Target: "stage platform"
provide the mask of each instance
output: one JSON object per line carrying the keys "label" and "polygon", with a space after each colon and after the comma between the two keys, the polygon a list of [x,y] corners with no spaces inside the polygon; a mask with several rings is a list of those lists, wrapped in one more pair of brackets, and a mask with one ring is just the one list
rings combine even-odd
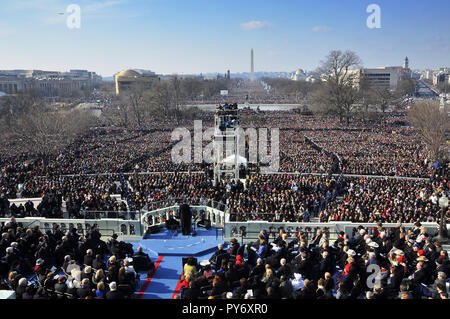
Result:
{"label": "stage platform", "polygon": [[182,257],[193,256],[200,262],[211,257],[211,256],[217,249],[218,244],[222,243],[227,247],[226,243],[222,240],[222,230],[218,229],[216,238],[216,229],[213,227],[208,230],[201,228],[196,230],[197,236],[185,236],[180,233],[163,229],[158,233],[146,235],[145,239],[130,241],[135,251],[138,247],[142,247],[144,252],[148,254],[157,267],[155,273],[151,278],[147,278],[145,274],[141,274],[141,279],[136,294],[136,299],[173,299],[179,292],[179,286],[182,273]]}
{"label": "stage platform", "polygon": [[133,243],[135,249],[140,246],[149,251],[151,251],[151,255],[156,256],[195,256],[193,257],[201,256],[216,250],[219,243],[223,243],[222,235],[222,231],[218,230],[216,237],[216,228],[204,229],[197,229],[196,232],[197,232],[196,236],[188,235],[184,235],[168,230],[164,228],[161,232],[147,235],[141,241]]}

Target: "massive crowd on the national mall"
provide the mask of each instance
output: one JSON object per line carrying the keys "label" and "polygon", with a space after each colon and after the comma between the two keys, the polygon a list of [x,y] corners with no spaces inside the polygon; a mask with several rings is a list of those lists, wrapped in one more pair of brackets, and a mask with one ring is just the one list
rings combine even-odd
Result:
{"label": "massive crowd on the national mall", "polygon": [[[403,125],[404,118],[399,114],[386,115],[382,123],[354,118],[347,130],[343,129],[338,119],[333,117],[303,116],[291,111],[281,112],[266,112],[242,111],[241,124],[242,128],[255,127],[280,128],[280,169],[278,174],[262,175],[254,165],[244,172],[245,183],[226,182],[214,187],[211,181],[212,165],[203,163],[176,163],[171,160],[171,146],[178,141],[171,140],[170,119],[155,121],[145,130],[128,130],[110,127],[99,127],[44,161],[38,155],[6,152],[6,145],[0,154],[0,216],[34,216],[80,218],[91,216],[88,212],[117,212],[117,216],[130,209],[129,204],[137,211],[149,203],[186,197],[193,201],[208,199],[225,204],[235,220],[308,221],[310,216],[320,217],[321,221],[341,220],[364,221],[388,221],[400,219],[405,222],[417,219],[424,221],[436,221],[438,208],[433,197],[448,191],[448,163],[433,163],[427,159],[424,145],[414,130]],[[17,197],[26,198],[42,197],[43,201],[36,207],[31,203],[17,206],[9,201]],[[422,178],[417,180],[338,176],[341,174],[354,174]],[[194,124],[187,120],[179,125],[192,130]],[[213,122],[212,114],[203,114],[201,118]]]}
{"label": "massive crowd on the national mall", "polygon": [[[438,203],[439,197],[449,192],[448,163],[436,163],[427,159],[426,147],[415,130],[405,125],[403,114],[385,114],[382,122],[354,118],[347,127],[333,116],[304,116],[292,111],[270,112],[243,110],[239,124],[244,128],[280,128],[280,172],[266,175],[253,166],[244,171],[241,181],[223,181],[215,186],[212,181],[212,166],[204,163],[175,163],[171,160],[172,132],[174,128],[170,119],[153,121],[141,130],[124,129],[119,127],[98,127],[64,149],[43,159],[35,154],[23,154],[7,141],[0,144],[0,217],[11,219],[25,217],[84,218],[114,217],[130,218],[128,211],[160,206],[172,200],[187,200],[193,205],[209,201],[223,204],[232,221],[310,222],[314,218],[321,222],[339,221],[391,223],[440,222],[441,210]],[[420,284],[432,285],[439,282],[437,259],[447,266],[446,255],[439,259],[440,247],[429,248],[425,237],[417,237],[400,231],[402,238],[387,236],[370,238],[381,247],[368,249],[367,238],[357,235],[324,247],[298,234],[297,245],[290,241],[277,241],[273,250],[267,237],[246,248],[219,268],[213,269],[214,277],[193,280],[197,275],[187,278],[186,285],[191,286],[196,280],[211,283],[214,290],[236,298],[244,297],[250,289],[255,297],[318,298],[335,296],[341,298],[360,296],[375,298],[382,296],[417,297]],[[55,230],[43,234],[37,229],[22,229],[12,222],[2,224],[2,241],[0,251],[2,259],[2,277],[5,273],[9,284],[29,298],[31,291],[26,278],[44,261],[46,270],[61,267],[67,255],[77,260],[81,278],[66,272],[59,277],[75,291],[74,281],[83,287],[85,267],[80,258],[86,251],[78,252],[79,246],[88,247],[103,259],[111,253],[95,236],[72,239],[72,234],[64,234]],[[384,269],[382,284],[372,291],[365,288],[365,266],[375,262]],[[38,292],[33,291],[34,298],[54,297],[56,293],[46,291],[45,285],[38,285]],[[119,284],[116,278],[104,281],[103,296],[108,290],[117,291]],[[202,114],[203,130],[214,123],[212,114]],[[417,269],[426,274],[421,281],[408,279]],[[17,198],[42,198],[40,202],[14,203]],[[336,265],[345,272],[341,279],[332,278]],[[115,267],[120,270],[127,263],[125,256],[115,256],[120,260]],[[180,121],[179,126],[193,130],[193,121]],[[432,297],[446,297],[435,284]],[[87,297],[97,297],[91,291],[98,282],[89,284]],[[383,248],[387,237],[396,252]],[[302,280],[288,275],[296,272],[302,274]],[[193,295],[199,292],[199,287],[192,287]],[[421,256],[412,248],[418,244]],[[423,255],[429,261],[416,261]],[[104,275],[108,277],[108,269],[103,269]],[[91,274],[100,270],[92,267]],[[302,289],[294,289],[302,282]],[[278,271],[289,268],[291,272]]]}

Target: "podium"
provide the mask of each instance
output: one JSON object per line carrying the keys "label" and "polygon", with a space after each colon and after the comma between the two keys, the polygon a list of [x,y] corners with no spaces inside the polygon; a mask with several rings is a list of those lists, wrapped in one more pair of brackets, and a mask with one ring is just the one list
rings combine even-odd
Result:
{"label": "podium", "polygon": [[180,218],[182,230],[182,234],[185,235],[190,235],[192,231],[192,214],[190,206],[187,204],[182,204],[180,207]]}

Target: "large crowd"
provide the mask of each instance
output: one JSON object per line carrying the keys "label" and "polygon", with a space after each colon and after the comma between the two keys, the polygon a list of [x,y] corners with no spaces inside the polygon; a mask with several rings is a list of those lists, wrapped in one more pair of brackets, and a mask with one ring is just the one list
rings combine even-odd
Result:
{"label": "large crowd", "polygon": [[438,299],[448,299],[449,289],[450,264],[448,254],[440,245],[432,240],[434,233],[430,233],[418,221],[413,228],[407,229],[400,223],[393,229],[388,229],[378,222],[376,229],[368,229],[361,226],[355,227],[352,235],[341,233],[336,241],[330,241],[327,233],[319,229],[315,232],[298,231],[293,239],[282,229],[273,235],[264,230],[260,231],[257,241],[241,245],[236,239],[232,239],[229,247],[225,249],[223,245],[219,245],[218,249],[207,262],[200,262],[192,257],[186,260],[183,270],[184,275],[180,297],[186,299],[290,299],[302,300],[323,299]]}
{"label": "large crowd", "polygon": [[169,173],[130,174],[125,176],[122,185],[119,175],[77,176],[65,176],[50,181],[44,179],[39,183],[34,184],[35,196],[43,196],[42,202],[36,207],[31,203],[17,206],[3,194],[0,197],[0,216],[9,216],[24,217],[30,216],[84,218],[96,218],[89,212],[117,212],[122,218],[131,205],[136,210],[145,209],[164,202],[188,200],[193,206],[209,201],[225,204],[230,220],[239,221],[256,220],[279,221],[309,221],[316,216],[321,222],[338,221],[369,222],[394,222],[398,220],[405,222],[421,221],[436,222],[440,217],[439,197],[448,192],[450,181],[446,178],[417,180],[409,179],[334,176],[326,174],[317,175],[283,174],[264,175],[260,174],[251,174],[241,181],[223,181],[215,186],[208,175],[202,172],[195,173],[181,172]]}
{"label": "large crowd", "polygon": [[317,143],[330,151],[339,155],[342,160],[342,172],[349,174],[394,176],[428,177],[432,172],[432,166],[427,159],[423,145],[421,145],[420,140],[411,129],[403,128],[391,128],[386,130],[372,131],[341,131],[336,132],[336,138],[329,138],[334,132],[307,132],[308,136]]}
{"label": "large crowd", "polygon": [[[240,123],[243,128],[280,128],[281,172],[317,172],[328,171],[333,161],[320,149],[312,148],[310,144],[305,142],[306,137],[325,150],[340,156],[342,163],[342,172],[348,174],[403,176],[410,177],[427,177],[433,173],[433,163],[427,159],[426,149],[414,129],[400,126],[402,117],[398,115],[386,115],[387,119],[383,125],[355,118],[349,127],[344,127],[336,118],[321,116],[303,116],[294,111],[274,112],[242,111]],[[0,162],[1,186],[9,188],[9,196],[14,196],[19,185],[38,176],[52,176],[82,174],[114,173],[124,171],[158,172],[199,170],[199,163],[174,163],[171,159],[170,147],[176,142],[171,139],[171,134],[175,127],[168,119],[151,122],[145,130],[127,130],[116,127],[98,127],[57,153],[48,155],[45,160],[35,154],[24,154],[7,143],[0,145]],[[203,121],[203,130],[213,125],[213,113],[200,116]],[[184,121],[178,125],[193,131],[193,121]]]}
{"label": "large crowd", "polygon": [[118,240],[116,234],[107,241],[103,240],[99,228],[95,225],[83,235],[78,233],[77,229],[73,228],[65,232],[58,226],[44,232],[37,226],[30,228],[25,228],[12,217],[9,221],[2,223],[1,229],[0,256],[0,289],[14,290],[16,299],[122,299],[133,298],[139,279],[140,275],[151,274],[156,269],[151,259],[140,246],[135,252],[131,244]]}
{"label": "large crowd", "polygon": [[[89,212],[120,212],[143,209],[147,204],[171,199],[188,198],[192,203],[205,199],[223,203],[234,220],[305,221],[317,216],[321,221],[339,220],[368,221],[377,220],[386,221],[400,219],[407,221],[417,218],[422,221],[439,220],[438,206],[429,204],[431,197],[447,192],[449,186],[447,164],[441,162],[439,169],[426,156],[424,146],[411,128],[399,126],[405,118],[398,114],[388,114],[382,123],[368,120],[355,119],[347,129],[342,128],[338,119],[332,117],[302,116],[294,112],[257,112],[246,110],[241,115],[242,128],[255,127],[280,128],[280,173],[263,176],[251,166],[242,177],[244,183],[225,181],[220,185],[212,186],[212,165],[204,163],[174,163],[171,159],[171,148],[175,142],[171,138],[170,121],[162,120],[144,130],[126,130],[109,127],[99,127],[46,161],[36,155],[0,153],[0,216],[38,216],[80,218],[93,216]],[[17,207],[9,201],[17,197],[28,198],[45,197],[40,207]],[[386,179],[344,176],[338,177],[340,173],[347,174],[375,175],[422,178],[422,180]],[[180,124],[192,131],[194,123],[188,122]],[[200,116],[212,122],[212,113]],[[203,140],[203,147],[211,141]]]}
{"label": "large crowd", "polygon": [[402,180],[385,178],[376,179],[358,178],[346,179],[345,191],[341,200],[330,203],[326,209],[321,212],[319,218],[321,222],[338,221],[367,222],[395,222],[399,220],[405,223],[412,223],[417,221],[426,222],[437,222],[440,216],[441,209],[438,203],[439,197],[448,192],[449,186],[449,181],[444,179],[433,181]]}
{"label": "large crowd", "polygon": [[182,173],[170,175],[165,174],[151,175],[138,175],[130,176],[129,182],[135,192],[135,204],[138,209],[155,202],[188,199],[191,204],[195,205],[208,200],[225,204],[231,220],[237,221],[256,220],[285,221],[307,221],[327,206],[337,195],[340,190],[335,179],[331,177],[288,175],[254,175],[246,179],[244,183],[240,182],[223,182],[219,185],[214,186],[209,178],[204,174],[186,174]]}
{"label": "large crowd", "polygon": [[[265,175],[250,166],[240,181],[225,180],[214,186],[211,177],[212,165],[203,163],[174,163],[171,158],[171,148],[175,142],[171,137],[173,126],[170,119],[152,120],[145,129],[137,130],[114,127],[98,127],[60,151],[43,158],[35,154],[23,154],[7,142],[0,145],[0,217],[14,218],[27,217],[80,218],[116,217],[129,218],[127,211],[144,209],[173,200],[188,200],[192,206],[209,200],[223,204],[232,221],[308,222],[316,218],[321,222],[339,221],[392,223],[439,222],[441,213],[438,198],[449,191],[448,163],[434,163],[428,160],[426,148],[415,131],[404,125],[404,114],[385,114],[382,122],[355,118],[347,128],[337,118],[325,116],[303,116],[294,111],[268,112],[245,110],[240,113],[242,128],[280,128],[280,173]],[[352,239],[342,239],[342,246],[302,245],[300,233],[297,238],[300,251],[285,240],[273,251],[266,238],[248,247],[214,271],[215,276],[205,280],[227,293],[236,288],[243,293],[232,296],[244,297],[248,286],[254,287],[254,296],[300,298],[323,295],[354,296],[367,292],[367,296],[398,295],[402,286],[387,289],[389,283],[375,291],[364,291],[366,258],[375,254],[377,262],[385,268],[389,277],[401,269],[404,280],[419,267],[426,267],[408,252],[408,239],[395,248],[404,252],[407,260],[401,268],[396,260],[401,255],[387,251],[366,251]],[[9,283],[15,289],[27,290],[18,282],[30,275],[38,259],[45,260],[47,269],[61,267],[67,254],[73,258],[86,252],[77,252],[78,246],[89,240],[88,236],[66,245],[72,234],[43,234],[37,229],[25,230],[12,222],[2,227],[1,268],[23,273],[23,277]],[[326,273],[333,274],[336,265],[347,274],[334,292]],[[291,275],[296,272],[302,275],[304,287],[286,294],[294,280]],[[16,206],[13,198],[43,198],[37,206],[31,201]],[[206,122],[213,124],[213,113],[199,116],[204,120],[203,131],[207,128]],[[416,296],[416,284],[408,284],[405,293]],[[178,125],[193,131],[193,121],[183,121]],[[439,275],[430,271],[427,275],[427,286]],[[55,296],[38,287],[38,296]],[[114,280],[118,287],[117,277],[104,283],[107,291]],[[436,255],[431,256],[427,265],[433,269]],[[75,277],[66,271],[65,284]],[[279,275],[279,269],[289,268],[293,271]],[[359,255],[345,256],[348,250],[357,251]],[[350,175],[381,175],[386,177],[354,176]],[[194,281],[185,281],[189,291]],[[37,257],[41,246],[45,246],[41,257]],[[259,256],[261,261],[253,260],[254,252]],[[391,244],[397,243],[398,238],[391,237]],[[101,251],[102,258],[112,252]],[[78,258],[81,273],[85,269]],[[329,266],[322,272],[322,262]],[[97,237],[95,244],[103,246]],[[123,255],[120,262],[127,263]],[[240,278],[235,272],[245,274]],[[49,256],[50,263],[42,256]],[[347,257],[354,261],[347,264]],[[22,260],[19,266],[14,260]],[[303,262],[309,265],[303,270]]]}

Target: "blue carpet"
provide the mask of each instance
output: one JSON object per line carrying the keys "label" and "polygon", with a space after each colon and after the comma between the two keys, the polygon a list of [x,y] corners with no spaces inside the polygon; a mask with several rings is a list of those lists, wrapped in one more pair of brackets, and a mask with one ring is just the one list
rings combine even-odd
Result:
{"label": "blue carpet", "polygon": [[166,256],[183,256],[183,257],[191,255],[197,257],[201,256],[207,253],[214,251],[219,243],[223,243],[221,230],[220,229],[216,239],[216,230],[212,228],[208,230],[204,229],[199,229],[196,236],[185,236],[181,234],[175,235],[173,231],[165,230],[159,233],[151,234],[148,239],[144,239],[139,242],[133,243],[135,250],[138,246],[142,246],[150,256],[155,256],[159,255]]}
{"label": "blue carpet", "polygon": [[[216,231],[214,227],[209,230],[201,229],[197,229],[197,236],[184,236],[180,234],[174,236],[173,232],[165,230],[156,234],[151,234],[149,239],[144,239],[138,242],[132,243],[135,250],[140,246],[152,259],[155,263],[159,255],[163,257],[159,266],[141,297],[143,299],[171,299],[181,275],[182,269],[182,257],[195,256],[199,262],[205,259],[209,259],[216,250],[219,243],[223,243],[221,229],[216,240]],[[146,280],[146,274],[141,274],[141,278],[136,293],[140,291],[142,286]]]}

